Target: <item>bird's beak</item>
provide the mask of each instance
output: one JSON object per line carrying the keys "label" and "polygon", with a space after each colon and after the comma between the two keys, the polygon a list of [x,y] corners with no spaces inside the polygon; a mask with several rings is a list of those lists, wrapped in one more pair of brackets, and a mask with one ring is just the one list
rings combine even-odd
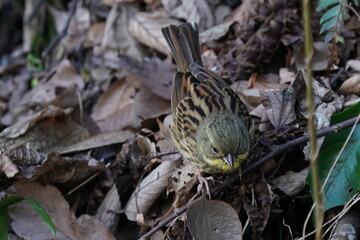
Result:
{"label": "bird's beak", "polygon": [[228,154],[228,155],[223,158],[223,160],[232,168],[230,169],[234,169],[234,163],[235,159],[234,155],[230,154]]}

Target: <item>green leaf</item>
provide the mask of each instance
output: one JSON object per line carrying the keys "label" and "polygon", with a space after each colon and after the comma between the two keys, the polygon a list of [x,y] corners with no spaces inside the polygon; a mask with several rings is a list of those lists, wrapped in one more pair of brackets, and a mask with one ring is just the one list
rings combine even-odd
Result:
{"label": "green leaf", "polygon": [[26,198],[28,197],[24,198],[32,205],[36,212],[40,215],[43,220],[48,226],[52,234],[55,235],[56,233],[56,228],[52,221],[50,217],[47,213],[45,209],[36,201],[30,198]]}
{"label": "green leaf", "polygon": [[344,37],[340,35],[336,35],[336,39],[338,43],[339,42],[343,44],[345,44],[345,42]]}
{"label": "green leaf", "polygon": [[331,31],[327,32],[327,34],[325,36],[324,42],[325,40],[325,42],[329,42],[333,39],[334,35],[334,32],[332,31]]}
{"label": "green leaf", "polygon": [[320,20],[320,24],[322,24],[331,18],[335,17],[335,18],[340,14],[341,10],[341,5],[336,5],[327,11],[325,13],[321,18]]}
{"label": "green leaf", "polygon": [[323,24],[320,31],[320,34],[324,33],[324,32],[329,30],[335,26],[336,26],[336,23],[337,25],[339,19],[337,18],[332,18],[330,19]]}
{"label": "green leaf", "polygon": [[7,240],[8,238],[8,209],[7,207],[5,208],[0,208],[0,240]]}
{"label": "green leaf", "polygon": [[343,0],[321,0],[319,3],[318,7],[317,7],[316,11],[320,11],[326,8],[335,4],[339,4],[342,3]]}
{"label": "green leaf", "polygon": [[357,6],[358,6],[358,0],[352,0],[353,3]]}
{"label": "green leaf", "polygon": [[[329,209],[333,207],[343,205],[349,201],[360,189],[360,164],[358,164],[360,160],[360,125],[358,124],[355,129],[337,163],[330,175],[329,179],[326,184],[324,190],[325,210]],[[318,158],[319,170],[319,175],[322,183],[324,182],[333,164],[345,142],[350,133],[352,126],[337,133],[326,136],[320,150]],[[360,112],[360,102],[356,105],[348,110],[332,115],[331,124],[339,123],[351,118],[356,117]],[[311,187],[312,192],[311,177],[308,174],[307,182]]]}
{"label": "green leaf", "polygon": [[25,198],[17,195],[13,195],[13,196],[6,197],[2,200],[0,202],[0,240],[6,239],[7,240],[8,238],[8,207],[11,205],[21,201]]}

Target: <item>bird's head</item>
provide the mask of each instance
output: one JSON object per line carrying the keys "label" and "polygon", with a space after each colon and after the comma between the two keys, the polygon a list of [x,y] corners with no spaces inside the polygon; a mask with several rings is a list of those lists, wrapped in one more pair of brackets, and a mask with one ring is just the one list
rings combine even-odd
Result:
{"label": "bird's head", "polygon": [[250,135],[248,130],[243,122],[238,115],[228,112],[223,112],[210,115],[206,118],[203,121],[200,125],[198,131],[198,138],[197,142],[198,148],[198,156],[203,158],[203,159],[211,169],[209,172],[230,172],[240,167],[241,163],[245,160],[248,154],[250,146]]}

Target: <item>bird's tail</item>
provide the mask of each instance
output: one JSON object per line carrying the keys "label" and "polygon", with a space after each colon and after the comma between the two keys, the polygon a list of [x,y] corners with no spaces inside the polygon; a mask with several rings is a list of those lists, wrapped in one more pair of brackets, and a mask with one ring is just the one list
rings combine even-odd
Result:
{"label": "bird's tail", "polygon": [[199,35],[198,28],[196,23],[185,23],[179,26],[171,25],[162,29],[162,32],[170,48],[177,65],[178,71],[184,73],[188,72],[190,63],[194,62],[202,66],[203,66],[201,58],[200,46],[199,41]]}

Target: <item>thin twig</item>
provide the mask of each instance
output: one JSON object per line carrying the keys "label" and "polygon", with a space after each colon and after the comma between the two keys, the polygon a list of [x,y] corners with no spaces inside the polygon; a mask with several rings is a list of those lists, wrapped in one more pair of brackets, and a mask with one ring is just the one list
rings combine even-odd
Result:
{"label": "thin twig", "polygon": [[66,23],[63,29],[52,41],[45,49],[42,53],[42,58],[45,58],[59,43],[61,39],[67,35],[67,31],[69,27],[71,20],[76,11],[78,0],[74,0],[71,4],[72,4],[68,18]]}
{"label": "thin twig", "polygon": [[[305,135],[298,138],[278,146],[271,152],[267,155],[262,158],[247,165],[243,168],[242,173],[244,174],[248,173],[267,161],[284,152],[286,152],[298,145],[305,143],[309,141],[309,135]],[[336,133],[355,124],[357,120],[357,116],[353,118],[345,121],[323,129],[316,132],[316,136],[317,138],[325,136],[334,133]],[[179,209],[174,213],[164,220],[160,222],[160,223],[147,233],[142,236],[141,239],[145,239],[153,235],[157,231],[173,220],[177,217],[186,212],[189,207],[193,201],[189,201],[185,206]],[[227,186],[233,182],[237,179],[235,178],[229,178],[225,180]],[[219,189],[218,188],[211,189],[211,194]]]}

